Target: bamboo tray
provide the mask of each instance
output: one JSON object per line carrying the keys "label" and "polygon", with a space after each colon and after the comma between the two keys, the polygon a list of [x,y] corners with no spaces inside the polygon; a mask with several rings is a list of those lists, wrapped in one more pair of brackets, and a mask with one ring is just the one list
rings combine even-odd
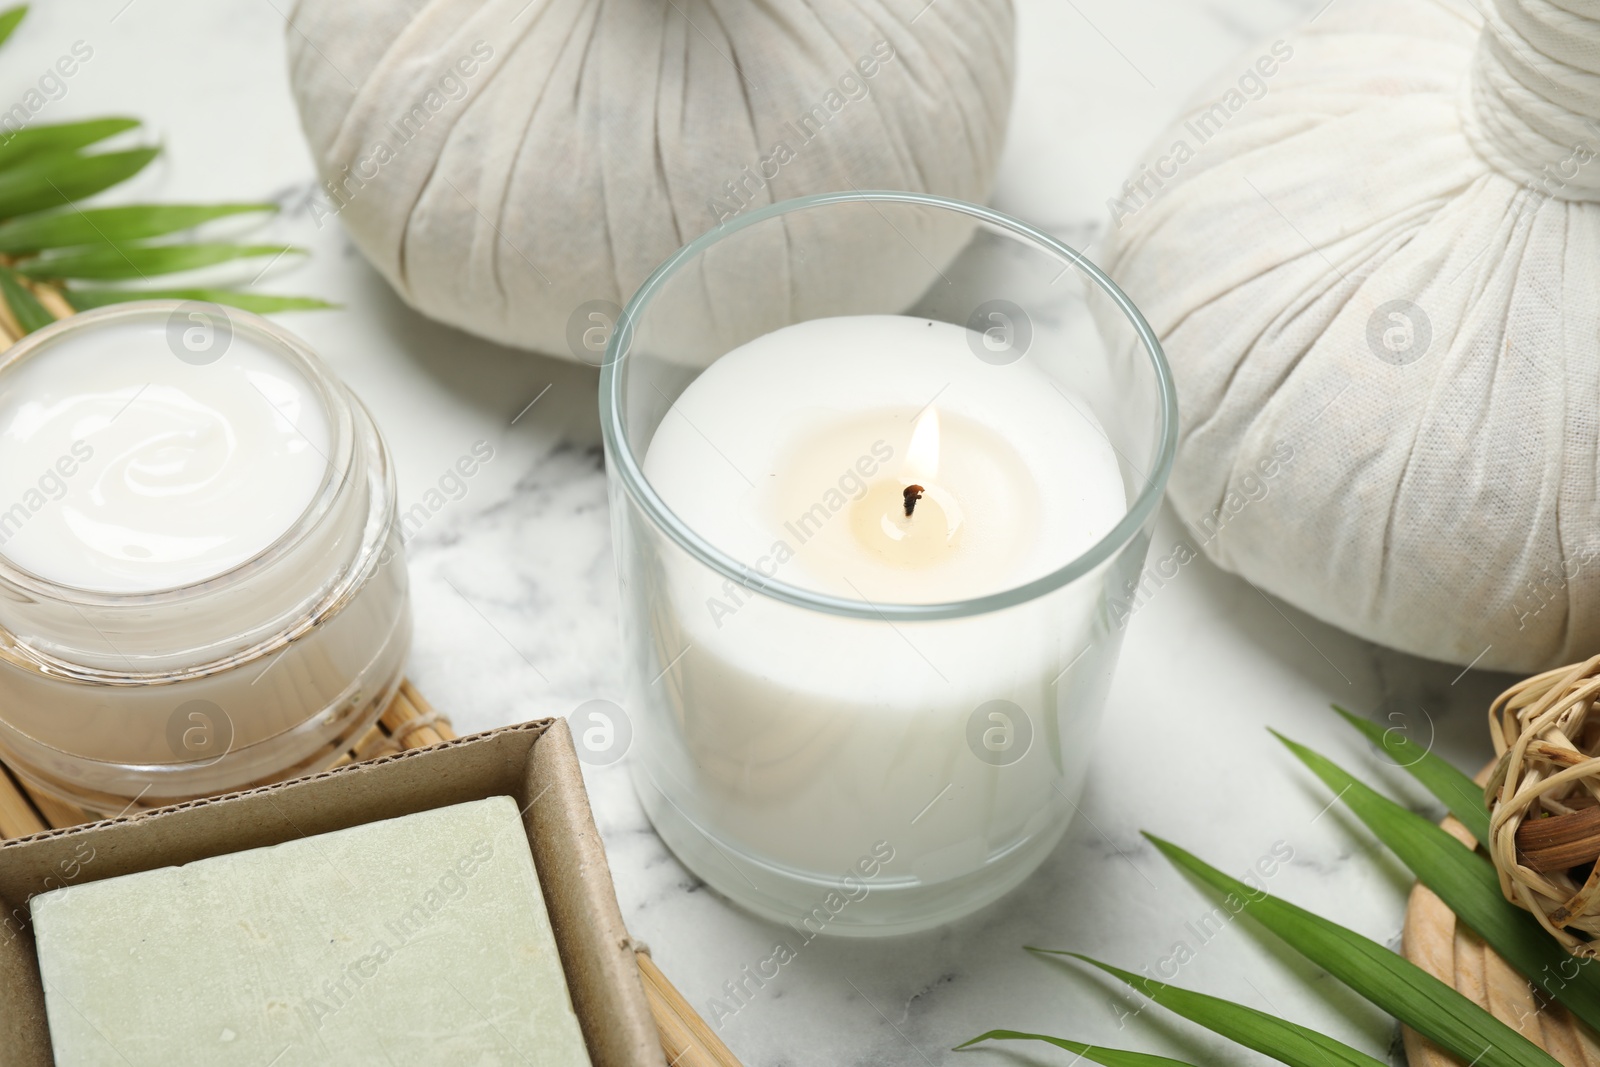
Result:
{"label": "bamboo tray", "polygon": [[[647,946],[635,945],[640,976],[669,1067],[741,1067],[734,1056],[652,961]],[[332,765],[336,766],[451,740],[457,736],[448,718],[432,706],[406,679],[376,724]],[[10,768],[0,764],[0,838],[13,838],[92,821],[100,816],[23,785]]]}
{"label": "bamboo tray", "polygon": [[[1410,894],[1403,930],[1402,953],[1408,960],[1453,987],[1549,1053],[1565,1067],[1600,1067],[1600,1038],[1557,1003],[1536,992],[1533,986],[1469,929],[1464,926],[1437,895],[1419,882]],[[1462,1067],[1466,1064],[1407,1027],[1401,1028],[1409,1067]],[[1460,822],[1448,816],[1440,826],[1471,848],[1477,842]],[[1487,767],[1477,780],[1482,784],[1489,771]]]}

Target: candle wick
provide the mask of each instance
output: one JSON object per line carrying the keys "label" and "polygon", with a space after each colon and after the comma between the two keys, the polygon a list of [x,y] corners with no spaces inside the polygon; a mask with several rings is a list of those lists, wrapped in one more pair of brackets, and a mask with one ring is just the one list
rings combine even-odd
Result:
{"label": "candle wick", "polygon": [[908,518],[912,516],[917,502],[923,496],[924,486],[913,484],[906,487],[903,492],[905,514]]}

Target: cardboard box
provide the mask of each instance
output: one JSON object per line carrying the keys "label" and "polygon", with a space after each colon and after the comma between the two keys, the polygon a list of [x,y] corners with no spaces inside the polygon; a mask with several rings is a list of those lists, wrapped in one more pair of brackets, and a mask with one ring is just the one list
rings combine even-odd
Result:
{"label": "cardboard box", "polygon": [[641,984],[632,945],[622,921],[603,849],[592,816],[566,721],[547,719],[508,727],[264,787],[11,840],[0,843],[0,892],[5,930],[0,939],[0,1067],[46,1067],[52,1063],[44,997],[28,916],[28,899],[52,889],[206,858],[495,795],[510,795],[518,802],[573,1002],[594,1067],[662,1067],[664,1059]]}

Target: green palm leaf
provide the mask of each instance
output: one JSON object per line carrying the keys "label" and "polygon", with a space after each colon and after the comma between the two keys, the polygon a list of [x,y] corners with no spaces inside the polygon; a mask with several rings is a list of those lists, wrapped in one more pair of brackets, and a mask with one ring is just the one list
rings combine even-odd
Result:
{"label": "green palm leaf", "polygon": [[237,203],[206,205],[133,205],[83,210],[73,207],[43,215],[30,215],[0,223],[0,253],[14,255],[33,253],[41,250],[91,245],[120,244],[190,229],[215,219],[243,213],[277,211],[276,205],[269,203]]}
{"label": "green palm leaf", "polygon": [[1558,1067],[1555,1059],[1449,986],[1375,942],[1294,905],[1258,891],[1212,867],[1177,846],[1147,833],[1146,837],[1175,865],[1226,896],[1292,947],[1371,1002],[1466,1062],[1486,1067]]}
{"label": "green palm leaf", "polygon": [[1193,1067],[1185,1062],[1156,1055],[1109,1049],[1051,1036],[1010,1030],[998,1029],[989,1031],[955,1047],[956,1050],[965,1049],[980,1042],[991,1040],[1029,1040],[1047,1043],[1074,1053],[1078,1056],[1107,1067]]}
{"label": "green palm leaf", "polygon": [[1334,710],[1378,747],[1385,751],[1445,806],[1480,843],[1488,839],[1490,819],[1483,789],[1451,764],[1405,736],[1401,731],[1384,728],[1355,715],[1338,705],[1333,705]]}
{"label": "green palm leaf", "polygon": [[[277,209],[267,202],[202,205],[131,205],[83,210],[75,202],[122,183],[142,171],[161,151],[155,146],[89,153],[83,150],[140,126],[138,118],[104,117],[79,121],[38,125],[12,131],[0,127],[0,231],[0,255],[9,257],[0,268],[0,297],[26,333],[54,320],[17,274],[55,283],[65,279],[116,281],[197,269],[244,258],[300,252],[290,246],[213,243],[144,244],[146,240],[190,229],[228,215]],[[62,289],[74,311],[148,298],[207,301],[259,312],[318,309],[336,306],[316,298],[252,293],[230,288],[140,289],[109,288]],[[8,39],[29,12],[26,4],[0,10],[0,45]]]}
{"label": "green palm leaf", "polygon": [[58,206],[92,195],[134,176],[159,154],[159,148],[147,147],[128,150],[87,155],[70,152],[45,154],[0,171],[0,219]]}
{"label": "green palm leaf", "polygon": [[87,289],[69,288],[63,291],[65,297],[75,310],[82,311],[123,302],[158,299],[193,300],[227,305],[261,314],[286,311],[330,309],[340,306],[317,298],[245,292],[238,290],[215,288],[153,289]]}
{"label": "green palm leaf", "polygon": [[40,279],[126,280],[196,269],[243,258],[273,256],[303,251],[292,246],[272,245],[246,245],[223,243],[195,243],[189,244],[115,246],[49,256],[27,261],[16,269],[23,274]]}
{"label": "green palm leaf", "polygon": [[1164,984],[1123,970],[1078,953],[1031,948],[1029,951],[1072,957],[1087,963],[1124,982],[1150,999],[1179,1015],[1239,1044],[1266,1054],[1292,1067],[1388,1067],[1384,1063],[1326,1035],[1255,1009],[1219,998]]}
{"label": "green palm leaf", "polygon": [[1579,965],[1528,913],[1504,899],[1493,864],[1429,821],[1363,785],[1331,761],[1300,744],[1275,734],[1310,770],[1341,798],[1354,814],[1472,929],[1514,968],[1592,1027],[1600,1029],[1600,974]]}
{"label": "green palm leaf", "polygon": [[28,9],[27,5],[19,5],[0,12],[0,44],[4,43],[10,37],[27,13]]}
{"label": "green palm leaf", "polygon": [[0,269],[0,292],[24,333],[30,333],[54,321],[54,317],[42,306],[34,295],[23,286],[11,270]]}
{"label": "green palm leaf", "polygon": [[11,167],[29,158],[49,154],[71,153],[120,133],[137,128],[141,125],[140,120],[124,117],[109,117],[57,124],[49,124],[27,127],[0,138],[0,167]]}

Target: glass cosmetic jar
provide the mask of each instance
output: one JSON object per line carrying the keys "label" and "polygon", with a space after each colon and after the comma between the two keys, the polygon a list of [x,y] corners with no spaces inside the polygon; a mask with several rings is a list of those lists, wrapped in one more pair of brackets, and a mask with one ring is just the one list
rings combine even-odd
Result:
{"label": "glass cosmetic jar", "polygon": [[325,766],[374,723],[398,685],[410,638],[407,576],[395,514],[394,477],[386,447],[365,408],[300,339],[254,314],[199,302],[150,301],[90,311],[42,328],[0,355],[0,757],[31,785],[103,813],[235,790]]}
{"label": "glass cosmetic jar", "polygon": [[[733,218],[686,246],[647,280],[623,312],[606,351],[600,398],[622,606],[634,784],[660,836],[693,872],[733,901],[809,936],[891,934],[925,929],[969,913],[1015,887],[1048,856],[1076,811],[1108,687],[1135,596],[1178,433],[1175,392],[1157,339],[1128,298],[1085,257],[1035,228],[979,206],[905,192],[854,192],[795,199]],[[848,248],[822,235],[852,234]]]}

